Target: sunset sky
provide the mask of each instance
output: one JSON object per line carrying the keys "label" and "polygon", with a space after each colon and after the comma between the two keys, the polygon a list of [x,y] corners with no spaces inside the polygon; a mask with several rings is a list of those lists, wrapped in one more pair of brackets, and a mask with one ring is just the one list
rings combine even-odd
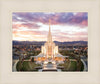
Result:
{"label": "sunset sky", "polygon": [[47,13],[43,12],[45,13],[39,12],[16,12],[12,13],[12,20],[13,36],[13,40],[22,41],[45,41],[47,40],[47,36],[49,28],[49,18],[51,21],[51,30],[53,41],[58,41],[62,42],[67,41],[87,41],[88,39],[88,13],[86,12],[62,12],[58,13],[50,12],[52,13],[46,12]]}

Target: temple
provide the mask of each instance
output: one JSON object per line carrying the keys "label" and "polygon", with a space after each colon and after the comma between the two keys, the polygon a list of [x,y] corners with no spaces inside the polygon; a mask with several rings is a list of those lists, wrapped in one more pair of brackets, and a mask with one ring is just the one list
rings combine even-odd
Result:
{"label": "temple", "polygon": [[50,25],[51,25],[50,22],[51,22],[49,19],[49,30],[46,43],[42,46],[41,47],[41,53],[39,55],[35,56],[33,56],[35,61],[38,63],[49,63],[50,62],[55,64],[56,63],[63,63],[64,61],[64,57],[66,56],[61,55],[58,51],[58,45],[57,47],[53,41],[52,42],[52,37]]}
{"label": "temple", "polygon": [[58,52],[58,46],[55,46],[55,44],[52,40],[52,38],[50,26],[50,20],[49,23],[49,30],[47,42],[43,45],[45,46],[42,46],[41,50],[44,55],[46,58],[47,59],[49,60],[53,60],[55,56]]}

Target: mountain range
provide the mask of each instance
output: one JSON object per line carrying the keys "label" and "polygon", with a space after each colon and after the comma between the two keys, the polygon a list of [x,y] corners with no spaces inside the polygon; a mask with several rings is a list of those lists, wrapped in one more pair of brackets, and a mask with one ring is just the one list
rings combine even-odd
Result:
{"label": "mountain range", "polygon": [[[42,45],[47,41],[12,41],[13,45]],[[76,41],[64,42],[55,41],[53,42],[57,45],[87,45],[89,43],[86,41]]]}

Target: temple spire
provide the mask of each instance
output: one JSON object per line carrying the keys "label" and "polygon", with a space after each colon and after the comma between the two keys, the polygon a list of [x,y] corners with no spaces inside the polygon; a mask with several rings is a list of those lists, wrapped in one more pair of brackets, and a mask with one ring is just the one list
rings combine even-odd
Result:
{"label": "temple spire", "polygon": [[48,38],[48,42],[52,42],[52,38],[50,25],[51,21],[49,18],[49,29]]}

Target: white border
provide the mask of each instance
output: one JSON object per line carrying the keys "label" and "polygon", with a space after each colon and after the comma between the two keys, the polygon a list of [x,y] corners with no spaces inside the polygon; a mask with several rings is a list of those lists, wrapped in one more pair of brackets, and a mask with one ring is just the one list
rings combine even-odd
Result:
{"label": "white border", "polygon": [[[100,35],[99,32],[100,28],[99,24],[100,20],[98,19],[100,14],[99,7],[100,7],[100,3],[99,0],[2,0],[0,1],[1,13],[0,17],[1,19],[0,38],[0,50],[0,83],[3,84],[100,84],[100,60],[99,62],[100,56],[100,39],[98,36]],[[46,73],[40,72],[12,72],[12,50],[12,12],[88,12],[88,26],[88,44],[89,50],[88,49],[89,60],[88,58],[89,62],[88,72],[56,72],[44,72]]]}

